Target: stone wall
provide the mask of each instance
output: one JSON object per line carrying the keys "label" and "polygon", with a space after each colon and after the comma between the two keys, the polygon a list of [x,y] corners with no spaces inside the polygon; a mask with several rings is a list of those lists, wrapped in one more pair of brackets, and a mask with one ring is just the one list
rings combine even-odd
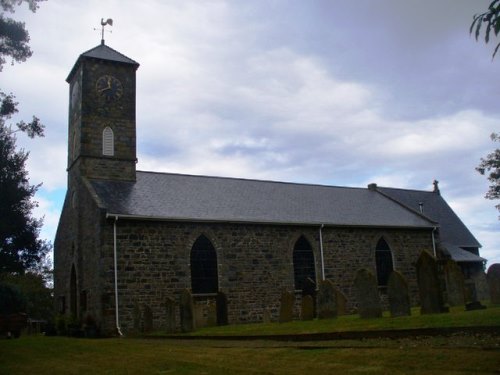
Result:
{"label": "stone wall", "polygon": [[[165,324],[165,300],[170,297],[178,302],[181,291],[190,288],[190,250],[196,239],[202,234],[209,238],[217,252],[219,289],[227,295],[229,324],[261,321],[267,309],[275,321],[278,317],[280,296],[283,289],[294,290],[292,252],[295,241],[303,234],[311,244],[315,257],[317,281],[321,279],[321,263],[318,227],[238,224],[183,223],[123,220],[117,220],[118,272],[120,319],[124,332],[133,331],[134,309],[147,307],[152,310],[154,329],[161,329]],[[430,231],[424,230],[351,228],[325,227],[322,232],[324,244],[325,274],[347,297],[349,310],[357,306],[352,288],[356,269],[365,268],[375,271],[374,249],[379,237],[383,236],[389,244],[393,253],[395,267],[408,281],[412,305],[418,303],[418,291],[416,281],[415,263],[422,250],[433,251]],[[103,277],[104,289],[110,293],[113,289],[112,255],[113,247],[113,220],[107,220],[101,257],[105,266]],[[106,301],[103,308],[109,315],[113,315],[114,300]],[[202,306],[204,297],[195,295],[196,303]],[[295,314],[298,319],[300,297],[296,302]],[[212,300],[214,296],[204,296],[207,300]]]}

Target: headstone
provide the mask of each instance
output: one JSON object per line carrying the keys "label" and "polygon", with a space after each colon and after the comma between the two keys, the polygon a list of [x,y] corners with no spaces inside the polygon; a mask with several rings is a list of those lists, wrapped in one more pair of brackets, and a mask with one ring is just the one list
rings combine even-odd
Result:
{"label": "headstone", "polygon": [[266,307],[263,312],[263,320],[262,318],[263,323],[267,324],[272,322],[271,316],[271,312]]}
{"label": "headstone", "polygon": [[289,322],[293,320],[294,295],[290,292],[285,290],[283,290],[281,296],[280,304],[279,321],[280,323]]}
{"label": "headstone", "polygon": [[145,333],[149,333],[153,331],[153,313],[151,309],[148,305],[144,305],[143,316],[144,325],[143,329]]}
{"label": "headstone", "polygon": [[348,314],[347,313],[347,299],[345,295],[337,288],[335,288],[336,297],[337,309],[337,315],[339,316]]}
{"label": "headstone", "polygon": [[319,282],[317,296],[317,313],[318,319],[322,319],[335,318],[337,315],[337,308],[335,288],[334,283],[330,280],[324,280]]}
{"label": "headstone", "polygon": [[133,312],[133,328],[136,333],[142,332],[141,325],[142,316],[141,311],[139,304],[135,303],[134,305]]}
{"label": "headstone", "polygon": [[473,275],[473,279],[475,286],[476,292],[476,296],[479,301],[483,301],[488,300],[490,299],[490,295],[489,288],[487,280],[486,275],[483,271],[480,271]]}
{"label": "headstone", "polygon": [[194,307],[192,295],[188,289],[182,291],[180,298],[180,312],[181,328],[182,332],[192,332],[194,329]]}
{"label": "headstone", "polygon": [[175,328],[176,324],[175,319],[175,302],[172,298],[168,297],[166,298],[165,311],[165,329],[167,333],[171,333],[175,332]]}
{"label": "headstone", "polygon": [[419,290],[421,309],[421,314],[430,314],[447,312],[447,310],[444,306],[442,292],[439,281],[437,264],[435,259],[431,254],[423,250],[417,262],[417,279]]}
{"label": "headstone", "polygon": [[354,282],[354,286],[358,307],[358,312],[361,318],[377,318],[382,316],[382,312],[378,288],[376,279],[370,271],[366,269],[361,269],[357,271]]}
{"label": "headstone", "polygon": [[461,269],[456,262],[450,259],[446,262],[445,269],[446,280],[447,296],[448,304],[451,306],[457,306],[464,305],[465,301],[464,299],[465,295],[464,277]]}
{"label": "headstone", "polygon": [[218,292],[216,298],[216,321],[217,325],[221,326],[224,325],[228,325],[228,305],[227,296],[222,292]]}
{"label": "headstone", "polygon": [[492,304],[500,304],[500,263],[495,263],[488,268],[487,275],[487,280],[489,288],[490,294],[490,299]]}
{"label": "headstone", "polygon": [[207,306],[207,326],[216,326],[217,324],[217,311],[216,302],[214,301],[209,301],[208,305]]}
{"label": "headstone", "polygon": [[203,304],[197,303],[193,303],[194,309],[194,327],[197,328],[201,328],[206,326],[207,324],[207,320],[205,314],[205,307]]}
{"label": "headstone", "polygon": [[406,316],[411,315],[411,309],[407,283],[405,279],[401,273],[397,271],[393,270],[390,275],[388,280],[387,291],[389,304],[389,308],[391,317]]}
{"label": "headstone", "polygon": [[313,299],[311,295],[306,295],[302,297],[301,306],[301,319],[305,321],[306,320],[313,320],[314,318],[314,303]]}
{"label": "headstone", "polygon": [[312,298],[313,302],[313,316],[316,316],[316,284],[312,279],[308,277],[304,281],[302,289],[302,297],[309,295]]}

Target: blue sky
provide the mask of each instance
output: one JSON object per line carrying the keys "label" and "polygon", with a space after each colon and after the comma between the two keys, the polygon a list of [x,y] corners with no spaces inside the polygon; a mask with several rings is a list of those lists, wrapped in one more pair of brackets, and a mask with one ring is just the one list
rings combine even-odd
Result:
{"label": "blue sky", "polygon": [[473,14],[486,10],[489,1],[451,0],[378,0],[349,0],[159,1],[75,1],[49,0],[33,15],[23,5],[13,16],[26,22],[34,55],[26,63],[6,66],[1,74],[3,91],[15,93],[20,104],[19,118],[29,119],[35,113],[47,125],[46,138],[33,140],[18,136],[18,145],[31,151],[28,166],[32,183],[44,183],[37,196],[40,205],[35,214],[46,217],[42,237],[53,240],[66,187],[68,84],[64,81],[79,54],[100,43],[100,18],[113,18],[115,24],[105,36],[108,45],[142,64],[137,73],[138,169],[363,187],[372,181],[382,186],[431,190],[434,178],[440,181],[441,193],[482,244],[481,254],[492,262],[500,262],[500,222],[493,202],[483,198],[488,186],[486,179],[474,170],[480,159],[495,148],[488,135],[500,131],[500,90],[498,82],[500,59],[491,60],[494,44],[477,43],[468,33]]}

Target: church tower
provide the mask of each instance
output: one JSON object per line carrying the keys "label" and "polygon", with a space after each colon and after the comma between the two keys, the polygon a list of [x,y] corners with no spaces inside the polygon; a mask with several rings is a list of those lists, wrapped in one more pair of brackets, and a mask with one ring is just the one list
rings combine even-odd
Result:
{"label": "church tower", "polygon": [[135,181],[136,177],[136,71],[139,65],[138,63],[107,46],[102,41],[100,45],[80,55],[66,80],[70,85],[68,144],[68,171],[70,183],[73,177],[79,176],[96,179]]}

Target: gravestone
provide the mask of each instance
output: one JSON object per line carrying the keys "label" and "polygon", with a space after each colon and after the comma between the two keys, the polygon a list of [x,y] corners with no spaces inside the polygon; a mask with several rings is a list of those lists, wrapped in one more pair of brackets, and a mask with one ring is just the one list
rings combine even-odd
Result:
{"label": "gravestone", "polygon": [[205,313],[205,305],[200,304],[193,301],[194,313],[194,327],[197,328],[201,328],[206,326],[207,325],[207,321]]}
{"label": "gravestone", "polygon": [[280,304],[279,321],[280,323],[289,322],[293,320],[294,295],[290,292],[285,290],[283,290],[281,296]]}
{"label": "gravestone", "polygon": [[393,270],[390,275],[388,280],[387,291],[389,304],[389,308],[391,317],[407,316],[411,315],[411,311],[410,300],[408,290],[408,285],[405,279],[401,273],[397,271]]}
{"label": "gravestone", "polygon": [[145,333],[149,333],[153,331],[153,313],[151,309],[148,305],[144,305],[143,313],[143,317],[144,325],[143,330]]}
{"label": "gravestone", "polygon": [[464,277],[460,267],[459,267],[457,263],[450,259],[446,262],[445,267],[446,282],[447,294],[447,301],[450,306],[457,306],[464,305],[465,301],[464,299],[465,295]]}
{"label": "gravestone", "polygon": [[222,292],[218,292],[216,298],[216,321],[217,325],[221,326],[224,325],[228,325],[228,305],[227,296]]}
{"label": "gravestone", "polygon": [[357,271],[354,283],[355,294],[358,305],[358,312],[361,318],[377,318],[382,316],[382,312],[378,288],[376,279],[370,271],[366,269],[361,269]]}
{"label": "gravestone", "polygon": [[314,318],[314,303],[313,299],[311,295],[306,295],[302,297],[301,306],[301,319],[305,321],[306,320],[313,320]]}
{"label": "gravestone", "polygon": [[217,308],[216,301],[209,301],[207,305],[207,326],[211,327],[212,326],[216,326],[217,324]]}
{"label": "gravestone", "polygon": [[426,251],[422,251],[416,265],[417,269],[417,279],[419,291],[421,310],[421,314],[430,314],[446,312],[449,311],[444,307],[442,291],[440,287],[437,263],[434,257]]}
{"label": "gravestone", "polygon": [[324,280],[319,282],[317,296],[317,313],[318,319],[322,319],[335,318],[337,315],[337,308],[335,288],[334,283],[330,280]]}
{"label": "gravestone", "polygon": [[133,328],[136,333],[138,333],[142,331],[141,327],[141,323],[142,317],[141,310],[137,302],[134,304],[133,313]]}
{"label": "gravestone", "polygon": [[302,289],[302,297],[309,295],[312,298],[313,302],[313,316],[316,316],[316,284],[312,279],[308,277],[304,281]]}
{"label": "gravestone", "polygon": [[271,312],[266,307],[263,312],[263,320],[262,318],[263,323],[268,324],[266,323],[271,323],[272,319],[271,318]]}
{"label": "gravestone", "polygon": [[337,315],[339,316],[348,314],[347,313],[347,299],[345,295],[337,288],[335,288],[336,297],[337,309]]}
{"label": "gravestone", "polygon": [[166,298],[165,309],[165,329],[167,333],[171,333],[175,332],[175,328],[176,324],[175,319],[175,302],[172,298],[168,297]]}
{"label": "gravestone", "polygon": [[192,332],[194,329],[194,307],[192,295],[188,289],[182,291],[180,298],[180,305],[179,303],[180,312],[181,328],[182,332]]}
{"label": "gravestone", "polygon": [[487,275],[487,280],[489,288],[490,294],[490,299],[492,304],[500,304],[500,263],[495,263],[488,268]]}
{"label": "gravestone", "polygon": [[485,273],[481,271],[473,275],[473,279],[475,286],[476,292],[476,296],[479,301],[483,301],[488,300],[490,299],[490,295],[489,288],[487,280],[486,275]]}

